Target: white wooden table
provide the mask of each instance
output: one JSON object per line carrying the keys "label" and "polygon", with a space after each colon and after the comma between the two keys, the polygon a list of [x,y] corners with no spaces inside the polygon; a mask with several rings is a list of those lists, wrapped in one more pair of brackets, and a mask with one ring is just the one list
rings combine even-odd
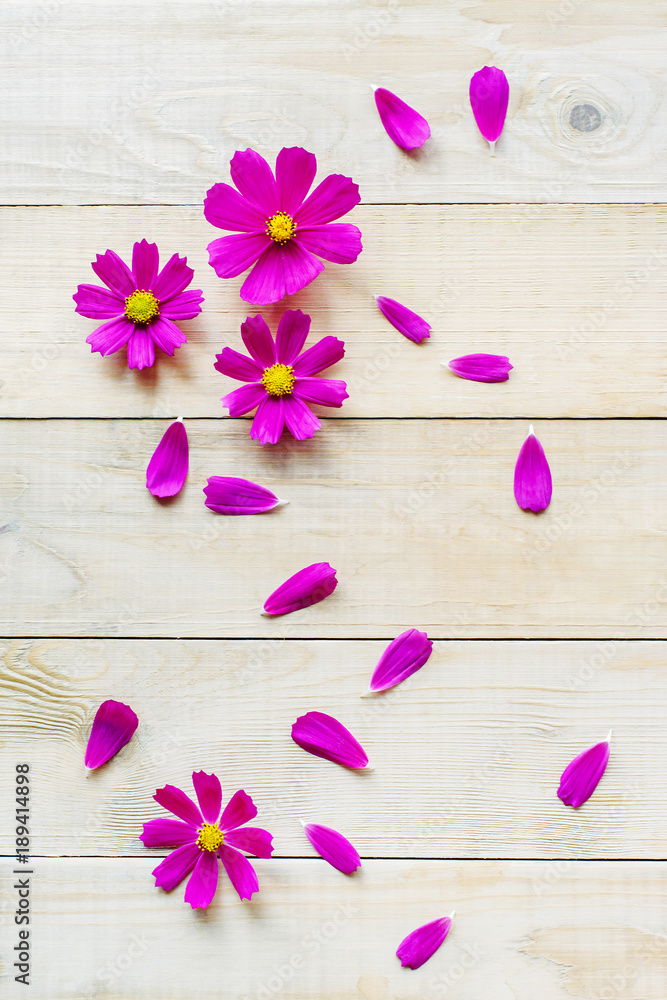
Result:
{"label": "white wooden table", "polygon": [[[663,204],[667,166],[666,17],[658,0],[355,0],[222,0],[211,2],[17,0],[0,4],[3,141],[0,379],[0,854],[0,979],[3,996],[55,1000],[269,1000],[436,1000],[664,999],[667,995],[666,843],[667,435],[665,412],[667,213]],[[362,202],[351,217],[363,232],[365,252],[349,269],[334,266],[287,304],[311,313],[313,338],[335,333],[348,351],[332,374],[347,381],[351,397],[308,443],[262,449],[248,438],[248,421],[225,419],[218,399],[233,386],[211,366],[223,344],[240,347],[241,279],[221,282],[207,264],[206,244],[218,235],[202,218],[203,194],[227,174],[232,152],[250,145],[273,162],[280,147],[298,144],[317,153],[319,173],[349,173],[360,185]],[[225,879],[205,914],[152,887],[156,855],[138,842],[142,821],[162,813],[150,796],[165,782],[189,789],[192,770],[216,771],[228,792],[245,787],[275,839],[275,858],[256,863],[262,891],[242,904]],[[139,375],[120,358],[91,356],[84,340],[96,324],[74,314],[71,297],[97,253],[113,247],[124,259],[144,235],[167,253],[186,253],[207,301],[200,318],[185,324],[188,346]],[[33,881],[30,992],[14,980],[14,774],[21,761],[30,763]],[[339,716],[361,740],[377,769],[359,776],[302,753],[289,738],[294,718],[315,708]],[[358,698],[387,641],[412,626],[436,640],[431,661],[408,683],[375,702]],[[177,500],[159,505],[144,488],[145,466],[169,420],[184,415],[191,443],[191,476]],[[337,568],[340,585],[330,600],[282,620],[259,617],[264,597],[297,568],[325,558]],[[130,703],[141,719],[137,735],[109,766],[85,779],[82,757],[95,709],[109,696]],[[266,517],[222,518],[205,509],[201,489],[210,475],[239,475],[274,488],[292,503]],[[555,483],[553,503],[539,518],[518,510],[512,494],[513,465],[530,420],[546,448]],[[467,82],[483,64],[502,66],[512,87],[507,125],[492,159],[469,111]],[[386,138],[374,110],[371,83],[395,90],[430,119],[434,136],[419,155],[405,156]],[[564,765],[613,728],[611,765],[593,798],[575,813],[554,794]],[[362,870],[347,879],[314,856],[301,831],[301,817],[340,828],[361,851]],[[394,950],[408,930],[456,908],[455,928],[441,951],[417,972],[401,969]],[[439,362],[474,351],[508,354],[516,369],[501,386],[456,380]],[[404,301],[433,323],[432,339],[418,347],[402,339],[376,311],[374,292]],[[285,304],[261,310],[274,330]]]}

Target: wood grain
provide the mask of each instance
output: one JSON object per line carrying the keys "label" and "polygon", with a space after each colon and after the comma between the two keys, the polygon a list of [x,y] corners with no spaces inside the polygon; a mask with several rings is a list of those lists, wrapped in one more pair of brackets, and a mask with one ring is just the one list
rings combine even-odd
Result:
{"label": "wood grain", "polygon": [[[298,820],[322,822],[344,832],[364,857],[471,858],[665,858],[667,748],[660,735],[667,706],[663,675],[667,645],[663,642],[437,642],[427,666],[397,689],[372,699],[359,698],[386,643],[374,641],[219,641],[65,640],[3,641],[0,647],[0,799],[11,804],[16,763],[27,762],[31,767],[32,851],[38,855],[145,855],[138,838],[145,820],[167,814],[151,800],[156,788],[173,783],[192,795],[191,771],[201,768],[218,774],[228,797],[240,786],[251,794],[259,810],[258,824],[272,831],[277,856],[313,857]],[[304,753],[289,737],[294,719],[310,710],[325,711],[345,723],[364,746],[376,770],[359,775]],[[135,738],[106,766],[85,778],[83,755],[96,709],[107,697],[130,703],[141,720]],[[555,794],[563,769],[577,753],[603,738],[613,729],[611,763],[593,798],[578,812],[563,806]],[[0,815],[0,851],[10,853],[15,839],[10,808]]]}
{"label": "wood grain", "polygon": [[[347,380],[350,397],[335,417],[532,416],[663,416],[666,411],[664,330],[667,326],[667,294],[659,278],[667,259],[667,209],[654,206],[519,206],[397,206],[357,209],[352,216],[363,231],[365,248],[357,264],[347,267],[328,265],[326,273],[290,301],[262,311],[274,330],[286,305],[312,315],[311,342],[331,333],[346,341],[346,357],[330,374]],[[0,301],[13,329],[0,345],[0,414],[26,417],[221,416],[220,397],[238,384],[213,370],[214,355],[226,344],[243,349],[239,327],[245,316],[260,310],[241,301],[238,294],[242,278],[221,282],[210,268],[205,247],[219,232],[206,223],[199,208],[113,208],[5,209],[2,213],[6,235],[0,247]],[[206,299],[201,317],[182,325],[190,342],[171,359],[160,353],[155,368],[140,373],[128,370],[124,350],[109,358],[92,355],[84,339],[98,324],[75,314],[71,297],[79,283],[96,281],[89,262],[110,246],[129,261],[133,243],[144,235],[158,243],[164,258],[176,251],[187,254]],[[440,365],[457,356],[479,351],[509,355],[514,368],[507,384],[486,385],[459,379]],[[430,340],[418,346],[406,340],[378,313],[373,296],[381,293],[399,299],[428,319],[433,328]]]}
{"label": "wood grain", "polygon": [[[649,202],[663,200],[667,135],[664,53],[667,36],[663,6],[656,0],[539,3],[528,0],[453,0],[445,5],[434,0],[340,0],[335,4],[277,0],[180,3],[128,0],[102,7],[91,0],[26,0],[2,5],[4,51],[0,66],[0,85],[9,98],[3,110],[5,145],[3,199],[10,204],[200,203],[206,189],[225,176],[234,150],[251,146],[272,160],[282,146],[302,145],[317,153],[321,172],[350,172],[359,183],[365,202]],[[503,67],[512,88],[507,123],[494,159],[475,125],[468,101],[469,77],[485,64]],[[375,111],[371,85],[389,86],[428,118],[434,135],[418,154],[408,156],[387,139]]]}

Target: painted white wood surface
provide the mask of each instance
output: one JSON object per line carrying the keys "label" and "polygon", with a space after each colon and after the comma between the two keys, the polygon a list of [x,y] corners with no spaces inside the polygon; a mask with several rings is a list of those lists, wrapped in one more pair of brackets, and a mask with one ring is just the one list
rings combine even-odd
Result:
{"label": "painted white wood surface", "polygon": [[[350,396],[336,416],[537,416],[664,416],[667,298],[662,277],[667,259],[667,211],[657,206],[466,206],[402,206],[358,208],[351,216],[362,230],[365,248],[356,265],[328,265],[325,273],[288,303],[263,309],[243,303],[238,293],[243,278],[222,282],[209,266],[206,245],[221,233],[208,224],[199,208],[159,207],[4,209],[0,213],[5,236],[0,244],[0,302],[11,323],[0,345],[0,413],[9,416],[221,416],[220,397],[238,384],[214,371],[214,357],[226,343],[243,350],[239,327],[244,318],[261,310],[274,330],[286,304],[312,315],[311,342],[331,333],[346,341],[346,357],[330,374],[347,380]],[[160,353],[154,370],[129,371],[124,350],[109,358],[92,355],[84,339],[98,324],[75,314],[71,296],[79,283],[98,283],[89,262],[110,247],[130,261],[133,242],[144,237],[157,242],[164,261],[175,251],[187,255],[206,300],[199,319],[182,324],[190,342],[171,359]],[[489,385],[459,379],[440,365],[457,356],[480,351],[508,355],[514,367],[508,383]],[[430,340],[418,346],[403,338],[378,312],[373,294],[388,294],[427,317],[433,328]]]}
{"label": "painted white wood surface", "polygon": [[[154,859],[37,859],[32,880],[40,903],[32,933],[35,973],[29,995],[44,1000],[82,1000],[97,996],[118,1000],[210,1000],[221,996],[257,1000],[284,997],[293,1000],[395,1000],[432,1000],[444,996],[473,1000],[492,995],[500,1000],[569,1000],[573,997],[662,1000],[667,973],[667,939],[664,915],[665,865],[644,863],[430,862],[368,861],[356,875],[348,879],[318,860],[258,861],[260,891],[251,902],[240,903],[222,875],[216,898],[205,914],[194,914],[183,900],[183,887],[166,894],[152,887]],[[456,908],[455,924],[444,946],[419,970],[402,969],[394,953],[401,939],[416,926]],[[29,994],[24,987],[11,981],[5,968],[2,994],[13,998]],[[16,940],[16,929],[5,924],[0,930],[5,955]],[[6,910],[15,905],[15,891],[5,883],[1,899]],[[63,927],[68,929],[69,946],[64,946]]]}
{"label": "painted white wood surface", "polygon": [[[321,822],[341,830],[365,857],[478,858],[666,858],[667,747],[662,736],[667,705],[664,681],[665,642],[436,642],[429,662],[400,688],[368,700],[360,696],[386,643],[374,641],[219,641],[63,640],[3,641],[0,648],[0,800],[11,804],[16,763],[30,764],[32,851],[38,855],[145,855],[138,838],[145,820],[168,814],[151,799],[157,787],[173,783],[193,796],[191,774],[199,768],[219,774],[227,798],[240,786],[251,794],[259,810],[257,824],[272,831],[277,856],[313,857],[298,820]],[[305,753],[291,741],[291,726],[298,716],[313,710],[329,713],[348,726],[365,748],[376,770],[359,775]],[[95,710],[108,697],[130,704],[140,717],[139,729],[129,744],[108,765],[85,778],[84,753]],[[578,811],[564,806],[555,795],[563,768],[582,750],[605,737],[613,729],[611,763],[593,798]],[[12,810],[0,814],[0,851],[9,854],[13,846]]]}
{"label": "painted white wood surface", "polygon": [[[110,5],[78,0],[28,0],[2,3],[3,46],[0,79],[3,94],[3,200],[11,204],[199,203],[210,184],[224,178],[234,150],[251,146],[273,160],[280,147],[299,144],[316,152],[322,172],[350,172],[359,183],[365,202],[650,202],[663,200],[667,143],[667,109],[664,54],[667,36],[661,0],[599,0],[584,4],[576,0],[483,0],[472,5],[465,0],[338,0],[192,1],[121,0]],[[493,160],[474,122],[467,99],[470,76],[487,63],[505,69],[511,89],[507,124]],[[371,85],[389,86],[430,120],[433,136],[419,154],[406,156],[386,137],[374,108]]]}

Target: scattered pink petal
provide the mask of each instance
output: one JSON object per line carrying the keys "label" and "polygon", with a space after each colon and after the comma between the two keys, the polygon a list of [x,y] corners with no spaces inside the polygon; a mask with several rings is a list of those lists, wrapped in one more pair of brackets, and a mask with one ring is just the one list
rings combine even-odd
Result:
{"label": "scattered pink petal", "polygon": [[266,488],[242,478],[213,476],[209,478],[203,491],[206,496],[205,506],[217,513],[231,515],[247,515],[264,513],[289,502],[280,500],[276,495]]}
{"label": "scattered pink petal", "polygon": [[326,562],[311,565],[299,571],[288,579],[269,596],[264,605],[264,613],[268,615],[280,615],[290,613],[302,609],[319,602],[331,595],[337,586],[336,571]]}
{"label": "scattered pink petal", "polygon": [[591,797],[604,773],[608,763],[610,752],[611,731],[606,740],[587,749],[574,758],[563,772],[557,794],[565,805],[571,805],[574,809],[578,808]]}
{"label": "scattered pink petal", "polygon": [[413,342],[418,343],[430,336],[431,327],[423,318],[395,300],[382,296],[376,296],[377,305],[382,313],[398,331]]}
{"label": "scattered pink petal", "polygon": [[182,420],[177,420],[168,428],[158,445],[149,463],[146,474],[146,487],[153,495],[161,498],[175,496],[181,491],[188,473],[189,457],[189,451],[187,434]]}
{"label": "scattered pink petal", "polygon": [[314,755],[353,769],[364,769],[368,764],[368,757],[359,743],[345,727],[334,718],[324,713],[313,711],[298,718],[292,727],[292,738],[301,748]]}
{"label": "scattered pink petal", "polygon": [[438,950],[445,940],[452,926],[452,916],[440,918],[414,930],[402,941],[397,950],[396,955],[401,961],[401,965],[414,970],[420,968]]}
{"label": "scattered pink petal", "polygon": [[85,756],[85,766],[91,770],[99,767],[108,761],[123,747],[130,741],[138,726],[138,717],[131,708],[123,703],[112,700],[106,700],[97,710],[89,738]]}
{"label": "scattered pink petal", "polygon": [[433,644],[428,638],[426,633],[413,628],[404,632],[394,639],[384,651],[373,673],[369,686],[369,692],[380,692],[399,684],[421,668],[431,656]]}
{"label": "scattered pink petal", "polygon": [[484,138],[489,142],[492,155],[494,155],[496,141],[501,135],[504,125],[507,111],[509,96],[509,87],[506,75],[502,70],[492,67],[485,67],[473,75],[470,84],[470,100],[474,116],[479,129]]}
{"label": "scattered pink petal", "polygon": [[537,438],[531,424],[529,434],[522,446],[517,459],[514,476],[514,491],[517,504],[523,509],[529,509],[536,513],[547,508],[551,500],[552,492],[552,480],[549,466],[542,446]]}
{"label": "scattered pink petal", "polygon": [[350,875],[360,867],[361,861],[359,854],[350,842],[337,831],[329,827],[317,824],[310,823],[303,825],[306,836],[313,847],[322,858],[335,868],[344,874]]}
{"label": "scattered pink petal", "polygon": [[376,88],[375,93],[375,101],[380,118],[387,133],[394,143],[400,147],[409,150],[421,147],[431,134],[430,128],[426,119],[396,95],[384,88]]}
{"label": "scattered pink petal", "polygon": [[449,362],[447,366],[457,375],[465,379],[481,382],[493,383],[507,381],[509,377],[509,371],[513,369],[508,357],[481,353],[477,353],[459,357]]}

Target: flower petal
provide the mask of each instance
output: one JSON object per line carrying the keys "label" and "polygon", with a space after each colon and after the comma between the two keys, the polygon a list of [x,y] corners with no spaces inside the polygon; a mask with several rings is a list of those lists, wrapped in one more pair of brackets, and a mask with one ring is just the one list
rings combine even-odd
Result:
{"label": "flower petal", "polygon": [[217,513],[231,515],[243,515],[258,514],[266,512],[281,504],[279,498],[271,491],[257,484],[241,478],[212,476],[207,481],[207,485],[203,490],[206,496],[205,506]]}
{"label": "flower petal", "polygon": [[226,805],[218,824],[220,828],[223,832],[231,831],[257,817],[257,809],[254,804],[252,798],[242,790],[238,790],[232,797]]}
{"label": "flower petal", "polygon": [[387,133],[394,143],[400,147],[409,150],[421,147],[431,134],[430,128],[426,119],[396,95],[384,88],[376,88],[375,93],[375,102],[382,123]]}
{"label": "flower petal", "polygon": [[497,140],[501,135],[504,125],[507,111],[509,96],[509,86],[505,73],[498,68],[485,66],[482,70],[475,73],[471,79],[469,91],[472,110],[479,129],[484,138],[491,144],[492,151]]}
{"label": "flower petal", "polygon": [[310,606],[323,600],[332,594],[337,585],[336,572],[326,561],[307,566],[289,578],[268,597],[264,605],[264,610],[267,614],[278,615],[289,613]]}
{"label": "flower petal", "polygon": [[266,304],[277,302],[287,295],[293,295],[315,279],[325,266],[312,254],[295,240],[291,241],[283,246],[273,243],[264,251],[241,288],[240,295],[245,301]]}
{"label": "flower petal", "polygon": [[171,891],[192,871],[202,851],[194,844],[187,844],[174,851],[163,860],[152,872],[156,880],[155,885],[166,891]]}
{"label": "flower petal", "polygon": [[325,369],[330,367],[342,359],[345,353],[345,343],[333,336],[327,336],[311,347],[298,357],[293,366],[295,376],[299,379],[314,375]]}
{"label": "flower petal", "polygon": [[359,854],[350,842],[337,831],[326,826],[311,823],[304,825],[304,832],[313,847],[325,861],[344,874],[350,875],[360,867],[361,861]]}
{"label": "flower petal", "polygon": [[193,772],[192,779],[200,809],[205,821],[210,824],[216,824],[220,816],[222,800],[222,791],[220,782],[215,774],[208,774],[202,771]]}
{"label": "flower petal", "polygon": [[271,858],[273,849],[272,835],[264,829],[251,827],[243,827],[225,833],[225,843],[230,846],[262,858]]}
{"label": "flower petal", "polygon": [[359,187],[348,177],[338,174],[333,174],[328,176],[320,183],[297,211],[294,217],[298,232],[300,228],[306,228],[333,221],[346,214],[360,202]]}
{"label": "flower petal", "polygon": [[218,853],[230,880],[240,899],[251,899],[252,895],[259,890],[257,876],[252,866],[245,856],[223,843],[218,849]]}
{"label": "flower petal", "polygon": [[172,320],[185,320],[195,318],[201,311],[201,302],[204,301],[202,291],[200,290],[191,290],[186,292],[184,291],[179,293],[168,300],[163,300],[160,305],[161,317]]}
{"label": "flower petal", "polygon": [[207,193],[204,203],[204,215],[208,222],[217,227],[226,230],[245,232],[264,230],[266,226],[266,215],[228,184],[222,183],[216,183]]}
{"label": "flower petal", "polygon": [[173,356],[176,349],[187,342],[187,337],[171,320],[163,316],[159,316],[151,322],[148,331],[155,345],[159,347],[163,352],[169,356]]}
{"label": "flower petal", "polygon": [[134,711],[126,704],[112,700],[107,700],[101,704],[96,713],[93,723],[87,746],[84,763],[87,768],[92,769],[98,768],[109,760],[124,746],[130,741],[138,726],[138,718]]}
{"label": "flower petal", "polygon": [[183,487],[188,473],[189,461],[189,451],[187,434],[183,422],[179,420],[171,424],[160,441],[149,463],[146,474],[146,488],[156,497],[171,497],[177,495]]}
{"label": "flower petal", "polygon": [[251,382],[259,382],[262,377],[264,366],[259,364],[254,360],[229,347],[225,347],[220,354],[216,355],[215,369],[225,375],[240,381]]}
{"label": "flower petal", "polygon": [[99,278],[112,290],[125,298],[131,295],[136,289],[134,278],[129,268],[114,251],[108,250],[103,254],[96,255],[96,260],[91,266]]}
{"label": "flower petal", "polygon": [[277,443],[282,435],[285,423],[283,398],[275,398],[267,395],[259,405],[253,421],[250,433],[251,439],[258,440],[261,445]]}
{"label": "flower petal", "polygon": [[384,296],[376,296],[377,305],[383,314],[395,328],[407,338],[418,343],[430,336],[431,326],[423,318],[395,300]]}
{"label": "flower petal", "polygon": [[200,855],[197,861],[193,872],[187,884],[184,896],[184,901],[189,903],[193,909],[198,908],[206,909],[213,899],[217,888],[219,869],[217,852],[212,851],[200,851]]}
{"label": "flower petal", "polygon": [[276,351],[274,341],[268,326],[262,316],[259,314],[254,317],[248,316],[241,326],[241,332],[243,341],[250,354],[263,369],[272,365],[276,362]]}
{"label": "flower petal", "polygon": [[294,386],[293,393],[295,397],[316,404],[340,408],[344,400],[349,398],[344,381],[340,380],[317,378],[297,379]]}
{"label": "flower petal", "polygon": [[319,418],[313,413],[302,399],[295,395],[283,397],[283,412],[286,429],[291,433],[295,440],[304,440],[312,438],[321,425]]}
{"label": "flower petal", "polygon": [[276,246],[265,233],[253,232],[222,237],[211,242],[207,248],[209,255],[209,263],[220,278],[234,278],[245,271],[260,258],[263,253],[270,251]]}
{"label": "flower petal", "polygon": [[291,366],[302,350],[310,329],[311,317],[300,310],[287,310],[282,316],[278,325],[276,337],[276,360],[280,363]]}
{"label": "flower petal", "polygon": [[552,480],[549,466],[542,446],[537,438],[531,424],[528,436],[524,442],[518,456],[515,468],[514,479],[514,492],[517,504],[523,509],[529,509],[536,513],[548,507],[552,497]]}
{"label": "flower petal", "polygon": [[76,302],[76,312],[88,318],[99,319],[123,316],[125,308],[125,300],[117,293],[109,289],[87,284],[80,284],[72,299]]}
{"label": "flower petal", "polygon": [[390,643],[382,655],[372,675],[369,686],[369,690],[374,692],[386,690],[402,682],[422,667],[430,657],[434,643],[429,640],[426,633],[413,628],[402,633]]}
{"label": "flower petal", "polygon": [[222,404],[228,408],[230,417],[238,417],[243,415],[263,403],[267,398],[266,390],[262,384],[251,383],[234,390],[221,399]]}
{"label": "flower petal", "polygon": [[457,375],[465,379],[490,383],[506,381],[509,377],[509,371],[513,369],[508,357],[481,353],[477,353],[459,357],[449,362],[448,367]]}
{"label": "flower petal", "polygon": [[333,717],[321,712],[311,711],[297,719],[292,728],[292,738],[301,748],[314,755],[337,763],[352,769],[364,769],[368,764],[368,757],[360,744],[344,726]]}
{"label": "flower petal", "polygon": [[315,155],[300,147],[282,148],[277,157],[276,164],[276,178],[280,196],[280,208],[284,211],[293,216],[303,202],[315,178],[317,166]]}
{"label": "flower petal", "polygon": [[159,263],[159,252],[156,244],[150,244],[144,239],[140,242],[136,242],[133,249],[132,270],[136,289],[153,290],[157,275]]}
{"label": "flower petal", "polygon": [[396,954],[404,968],[418,969],[436,952],[443,943],[451,929],[452,921],[450,917],[443,917],[422,926],[413,931],[402,941],[397,950]]}
{"label": "flower petal", "polygon": [[278,211],[280,201],[278,189],[273,173],[268,163],[262,156],[252,149],[248,149],[244,151],[237,151],[232,158],[230,164],[230,171],[232,180],[242,195],[256,205],[261,213],[266,213],[263,218],[267,219]]}
{"label": "flower petal", "polygon": [[199,828],[203,822],[203,817],[195,804],[182,790],[172,785],[166,785],[162,788],[157,789],[153,797],[156,802],[187,823]]}
{"label": "flower petal", "polygon": [[114,353],[127,343],[134,332],[135,325],[122,316],[100,326],[86,338],[86,343],[91,346],[91,353],[99,352],[103,357]]}
{"label": "flower petal", "polygon": [[318,256],[334,263],[347,264],[354,262],[362,251],[361,233],[357,226],[345,223],[331,223],[322,225],[299,229],[295,237],[296,241]]}
{"label": "flower petal", "polygon": [[196,842],[198,835],[197,829],[189,824],[175,820],[159,818],[145,822],[143,826],[143,831],[139,838],[147,848],[172,848]]}
{"label": "flower petal", "polygon": [[562,774],[557,794],[564,804],[578,808],[591,797],[604,773],[608,763],[610,752],[610,745],[608,739],[580,753],[566,768]]}
{"label": "flower petal", "polygon": [[128,342],[127,356],[129,368],[136,368],[140,370],[153,365],[155,360],[154,343],[152,338],[145,328],[135,326],[134,332]]}

